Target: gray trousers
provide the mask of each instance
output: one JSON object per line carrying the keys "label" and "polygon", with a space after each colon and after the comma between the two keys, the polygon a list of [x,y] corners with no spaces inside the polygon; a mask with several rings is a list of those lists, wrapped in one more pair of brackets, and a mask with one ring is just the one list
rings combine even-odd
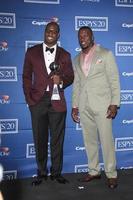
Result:
{"label": "gray trousers", "polygon": [[84,142],[88,159],[89,174],[94,175],[100,174],[99,157],[99,143],[101,143],[102,152],[104,165],[105,173],[108,178],[113,178],[117,177],[116,164],[115,152],[113,135],[112,132],[112,119],[108,119],[106,118],[106,114],[107,110],[97,111],[95,111],[88,106],[84,109],[84,110],[80,112],[80,120],[83,133]]}

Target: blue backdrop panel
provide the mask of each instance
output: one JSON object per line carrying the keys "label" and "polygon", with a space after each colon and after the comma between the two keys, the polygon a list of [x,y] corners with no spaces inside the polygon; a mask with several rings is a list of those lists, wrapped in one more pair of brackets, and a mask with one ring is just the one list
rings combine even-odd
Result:
{"label": "blue backdrop panel", "polygon": [[[0,4],[0,136],[1,140],[0,151],[0,161],[3,165],[4,169],[4,179],[9,179],[34,176],[36,172],[35,152],[32,133],[30,113],[25,102],[22,86],[22,75],[24,56],[27,48],[43,41],[44,35],[44,29],[47,23],[51,21],[56,21],[60,24],[61,34],[58,43],[71,53],[72,60],[80,50],[77,38],[77,32],[80,27],[84,25],[90,26],[93,30],[96,43],[100,44],[112,50],[115,56],[119,71],[121,87],[121,105],[117,116],[113,122],[113,130],[117,160],[117,167],[120,169],[127,169],[133,167],[133,92],[133,43],[132,39],[133,23],[133,1],[109,0],[77,0],[73,1],[63,0],[11,0],[3,0]],[[71,118],[71,106],[72,86],[66,89],[65,94],[68,108],[66,124],[66,133],[64,147],[64,164],[63,173],[78,172],[85,172],[88,170],[86,154],[82,134],[82,129],[79,125],[74,123]],[[101,150],[99,145],[100,155],[100,163],[101,169],[104,169]],[[50,149],[49,154],[48,166],[50,167]]]}

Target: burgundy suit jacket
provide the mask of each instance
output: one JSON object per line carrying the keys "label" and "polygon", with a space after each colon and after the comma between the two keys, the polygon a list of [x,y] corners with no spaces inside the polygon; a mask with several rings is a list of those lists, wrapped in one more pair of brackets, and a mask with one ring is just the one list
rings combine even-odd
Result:
{"label": "burgundy suit jacket", "polygon": [[[52,95],[53,83],[51,76],[53,72],[49,74],[47,73],[47,69],[46,69],[44,57],[43,52],[43,44],[39,44],[27,49],[25,56],[23,71],[23,88],[25,96],[26,101],[29,106],[33,106],[37,104],[41,99],[44,94],[45,90],[46,92],[47,85],[49,85],[50,91],[50,95]],[[60,64],[59,76],[60,74],[62,81],[63,79],[63,88],[59,88],[59,92],[60,94],[61,100],[53,100],[51,101],[53,108],[57,111],[61,112],[66,111],[66,103],[64,93],[64,89],[73,83],[74,76],[70,54],[65,50],[62,48],[57,46],[57,49],[55,59],[56,64]]]}

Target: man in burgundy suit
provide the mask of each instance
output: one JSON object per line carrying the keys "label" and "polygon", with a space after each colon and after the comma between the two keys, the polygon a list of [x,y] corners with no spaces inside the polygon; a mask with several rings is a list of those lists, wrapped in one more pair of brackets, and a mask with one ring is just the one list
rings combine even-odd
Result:
{"label": "man in burgundy suit", "polygon": [[[65,128],[66,114],[66,103],[64,93],[65,88],[72,84],[74,76],[72,66],[71,57],[69,53],[65,50],[57,45],[57,41],[59,37],[60,28],[58,24],[54,22],[51,22],[47,24],[44,35],[44,42],[28,49],[26,53],[25,58],[23,72],[23,87],[26,101],[29,106],[29,109],[31,113],[33,135],[35,146],[36,153],[37,171],[37,175],[36,179],[31,183],[34,185],[39,185],[43,180],[47,181],[48,168],[47,170],[48,148],[48,143],[49,131],[50,133],[50,146],[51,158],[50,179],[65,184],[67,181],[61,174],[63,163],[63,148]],[[54,84],[56,84],[58,88],[60,100],[55,100],[51,99]],[[58,74],[51,71],[49,65],[54,62],[58,67],[59,65]]]}

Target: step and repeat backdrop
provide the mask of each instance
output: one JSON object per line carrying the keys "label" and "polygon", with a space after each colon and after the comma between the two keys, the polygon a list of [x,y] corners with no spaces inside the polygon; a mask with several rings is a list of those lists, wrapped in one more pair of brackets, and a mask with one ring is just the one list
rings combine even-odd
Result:
{"label": "step and repeat backdrop", "polygon": [[[4,179],[12,179],[17,178],[30,177],[36,174],[35,150],[32,136],[31,121],[30,114],[24,98],[22,86],[22,75],[24,56],[27,48],[43,41],[45,27],[48,22],[55,21],[59,23],[61,31],[61,35],[59,39],[59,45],[63,47],[71,53],[72,59],[80,50],[77,38],[77,33],[80,27],[85,25],[89,26],[93,29],[96,43],[112,50],[116,58],[119,70],[121,86],[121,106],[117,116],[113,122],[113,131],[115,142],[115,147],[117,159],[117,165],[118,169],[126,169],[133,168],[133,1],[129,0],[68,0],[1,0],[0,3],[0,162],[4,168]],[[71,104],[72,86],[65,90],[67,102],[68,113],[67,113],[66,132],[64,148],[64,162],[63,173],[74,173],[87,172],[87,160],[82,135],[82,130],[81,126],[73,122],[71,116]],[[104,169],[101,151],[100,152],[100,161],[101,169]],[[50,166],[50,150],[49,157],[48,166]]]}

